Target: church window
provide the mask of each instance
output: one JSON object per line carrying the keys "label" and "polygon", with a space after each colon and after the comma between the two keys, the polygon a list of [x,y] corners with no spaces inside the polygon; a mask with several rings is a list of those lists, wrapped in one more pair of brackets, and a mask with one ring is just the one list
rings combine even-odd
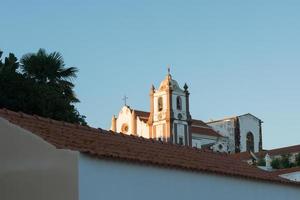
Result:
{"label": "church window", "polygon": [[125,123],[122,125],[121,132],[123,133],[127,133],[129,129],[128,125]]}
{"label": "church window", "polygon": [[159,112],[163,110],[163,99],[164,98],[160,97],[158,99],[158,110]]}
{"label": "church window", "polygon": [[221,144],[220,143],[218,147],[220,151],[223,150],[223,145]]}
{"label": "church window", "polygon": [[183,145],[183,137],[179,137],[179,142],[178,143],[179,145]]}
{"label": "church window", "polygon": [[182,100],[180,96],[178,96],[176,100],[177,110],[182,110]]}
{"label": "church window", "polygon": [[254,137],[252,133],[250,131],[248,134],[247,132],[246,143],[246,148],[248,152],[254,152]]}

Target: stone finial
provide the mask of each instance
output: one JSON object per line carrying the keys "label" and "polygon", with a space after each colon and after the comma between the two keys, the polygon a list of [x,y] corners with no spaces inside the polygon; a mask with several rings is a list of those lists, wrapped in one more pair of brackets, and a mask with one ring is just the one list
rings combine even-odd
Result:
{"label": "stone finial", "polygon": [[155,88],[153,84],[152,83],[150,90],[150,94],[153,94],[155,92]]}
{"label": "stone finial", "polygon": [[172,79],[171,72],[171,67],[169,64],[167,67],[167,74],[168,80],[171,80]]}
{"label": "stone finial", "polygon": [[184,85],[184,90],[187,91],[188,91],[188,86],[186,82]]}
{"label": "stone finial", "polygon": [[116,117],[117,116],[113,115],[111,125],[111,130],[114,132],[116,132]]}

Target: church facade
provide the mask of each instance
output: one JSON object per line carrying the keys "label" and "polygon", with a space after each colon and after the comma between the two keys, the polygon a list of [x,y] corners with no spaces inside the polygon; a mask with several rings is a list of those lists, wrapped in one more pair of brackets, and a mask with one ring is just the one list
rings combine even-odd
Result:
{"label": "church facade", "polygon": [[126,105],[122,108],[117,117],[113,115],[111,125],[111,130],[115,132],[147,138],[152,138],[164,142],[168,142],[180,145],[192,146],[198,148],[204,148],[219,152],[234,153],[248,151],[257,152],[262,149],[262,129],[261,127],[262,121],[256,117],[250,114],[210,122],[206,123],[200,120],[194,119],[191,117],[189,102],[190,94],[186,83],[182,89],[176,80],[173,79],[169,72],[166,77],[161,83],[157,90],[153,85],[150,90],[150,112],[147,112],[133,109]]}

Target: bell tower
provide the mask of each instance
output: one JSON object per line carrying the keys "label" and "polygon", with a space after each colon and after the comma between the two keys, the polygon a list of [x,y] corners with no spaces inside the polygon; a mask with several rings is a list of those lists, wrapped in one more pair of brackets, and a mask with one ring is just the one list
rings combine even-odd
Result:
{"label": "bell tower", "polygon": [[168,68],[168,73],[165,79],[161,82],[160,87],[156,90],[152,85],[150,92],[150,115],[148,123],[150,128],[150,137],[159,140],[166,142],[170,142],[182,145],[191,145],[191,141],[192,139],[190,131],[191,121],[191,116],[189,110],[189,97],[188,86],[185,84],[183,89],[180,88],[177,81],[173,80]]}

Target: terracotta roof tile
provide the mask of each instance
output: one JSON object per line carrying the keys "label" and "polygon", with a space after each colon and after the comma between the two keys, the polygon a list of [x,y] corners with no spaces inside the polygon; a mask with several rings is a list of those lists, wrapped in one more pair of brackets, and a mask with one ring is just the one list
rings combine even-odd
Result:
{"label": "terracotta roof tile", "polygon": [[286,174],[297,172],[300,172],[300,167],[292,167],[294,168],[279,169],[272,172],[272,174],[276,176]]}
{"label": "terracotta roof tile", "polygon": [[148,112],[138,110],[134,110],[137,117],[138,116],[140,119],[141,120],[146,123],[147,123],[148,119],[149,119],[150,113]]}
{"label": "terracotta roof tile", "polygon": [[295,146],[291,146],[280,148],[269,150],[267,150],[259,154],[259,156],[265,156],[267,152],[270,156],[280,155],[284,155],[293,153],[297,153],[300,152],[300,145],[293,145]]}
{"label": "terracotta roof tile", "polygon": [[[264,150],[260,152],[254,154],[259,158],[264,158],[268,153],[271,156],[282,155],[286,155],[294,153],[299,153],[300,151],[300,145],[293,145],[295,146],[291,146],[280,148],[268,150]],[[242,160],[248,160],[253,158],[249,152],[242,152],[244,153],[233,154],[232,157]]]}
{"label": "terracotta roof tile", "polygon": [[191,130],[191,131],[194,135],[195,132],[197,134],[210,136],[217,137],[222,137],[222,136],[211,128],[194,127],[192,125]]}
{"label": "terracotta roof tile", "polygon": [[104,159],[115,159],[154,165],[172,167],[182,169],[212,173],[229,176],[234,176],[278,183],[292,184],[300,187],[300,184],[278,177],[266,172],[225,154],[219,154],[193,148],[164,143],[154,140],[114,133],[113,132],[75,125],[43,118],[35,116],[31,116],[20,113],[12,112],[4,109],[0,109],[0,116],[14,124],[19,126],[39,136],[59,149],[68,149],[85,153]]}
{"label": "terracotta roof tile", "polygon": [[211,126],[209,126],[204,122],[202,120],[198,120],[194,119],[192,121],[192,126],[203,127],[211,128],[209,127]]}
{"label": "terracotta roof tile", "polygon": [[142,117],[148,118],[150,115],[150,113],[148,112],[138,110],[134,110],[137,116]]}

